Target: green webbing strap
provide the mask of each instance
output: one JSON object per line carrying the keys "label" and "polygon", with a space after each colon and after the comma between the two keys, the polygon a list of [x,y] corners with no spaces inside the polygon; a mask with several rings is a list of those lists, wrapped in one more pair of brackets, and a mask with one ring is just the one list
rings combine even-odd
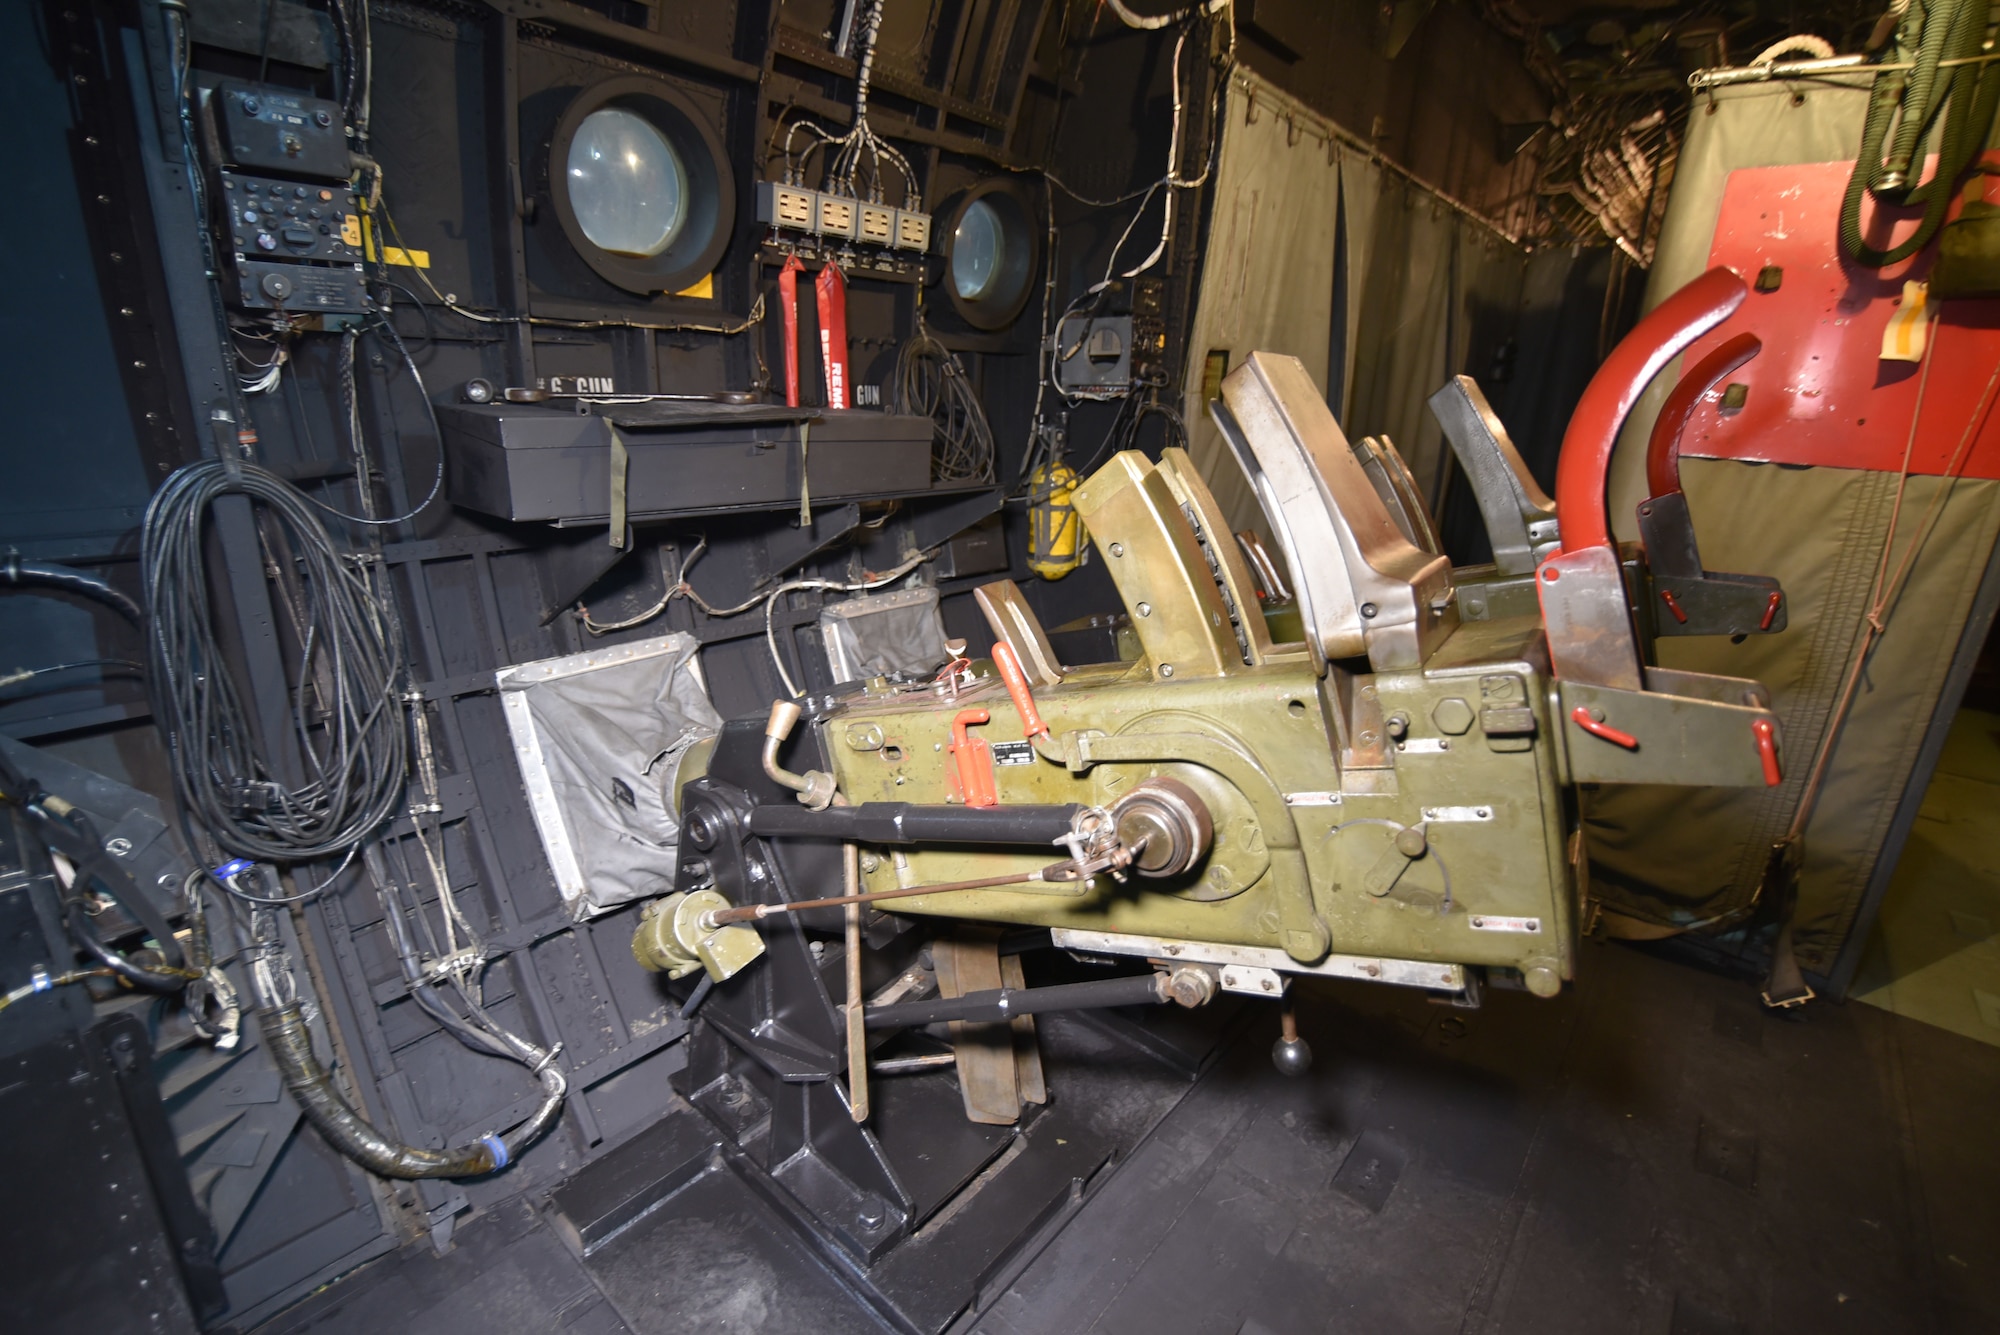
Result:
{"label": "green webbing strap", "polygon": [[627,487],[629,464],[629,453],[622,435],[614,424],[607,422],[610,439],[610,481],[609,512],[610,520],[609,543],[612,547],[623,549],[627,544]]}
{"label": "green webbing strap", "polygon": [[810,419],[800,423],[801,465],[801,482],[799,523],[801,528],[809,530],[812,523],[808,465],[808,450]]}

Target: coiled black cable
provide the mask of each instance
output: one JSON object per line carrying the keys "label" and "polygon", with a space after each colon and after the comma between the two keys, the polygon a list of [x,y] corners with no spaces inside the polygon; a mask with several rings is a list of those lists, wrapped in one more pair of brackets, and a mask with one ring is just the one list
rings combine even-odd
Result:
{"label": "coiled black cable", "polygon": [[957,357],[920,323],[914,336],[900,348],[895,368],[894,388],[896,405],[900,412],[931,417],[934,424],[932,475],[934,483],[989,482],[994,481],[994,443],[989,423]]}
{"label": "coiled black cable", "polygon": [[[407,773],[407,742],[397,690],[405,671],[405,649],[374,559],[340,554],[296,487],[249,462],[209,460],[183,467],[166,480],[147,507],[141,541],[142,594],[148,615],[149,686],[183,811],[232,854],[265,862],[292,863],[339,854],[385,822],[398,807]],[[305,776],[295,785],[284,781],[244,711],[241,693],[217,638],[204,549],[213,505],[226,496],[245,496],[258,508],[266,562],[297,596],[279,600],[290,612],[295,671],[291,711]]]}

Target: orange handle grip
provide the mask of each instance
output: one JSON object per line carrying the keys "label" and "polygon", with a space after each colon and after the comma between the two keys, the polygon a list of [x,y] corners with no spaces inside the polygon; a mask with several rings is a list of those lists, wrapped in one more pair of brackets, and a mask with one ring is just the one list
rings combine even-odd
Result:
{"label": "orange handle grip", "polygon": [[1572,710],[1571,718],[1579,726],[1594,736],[1629,750],[1637,750],[1640,744],[1638,738],[1606,723],[1593,718],[1586,707],[1579,705]]}
{"label": "orange handle grip", "polygon": [[990,713],[982,708],[968,708],[958,712],[952,721],[949,752],[954,762],[961,796],[968,807],[984,808],[999,805],[990,748],[984,740],[969,734],[968,727],[989,722]]}
{"label": "orange handle grip", "polygon": [[1768,632],[1782,603],[1782,593],[1774,590],[1769,596],[1768,602],[1760,622],[1760,630]]}
{"label": "orange handle grip", "polygon": [[1680,605],[1672,590],[1664,589],[1659,592],[1662,599],[1669,610],[1680,623],[1685,624],[1688,620],[1687,614]]}
{"label": "orange handle grip", "polygon": [[1024,738],[1049,733],[1049,728],[1039,716],[1026,676],[1014,651],[1005,642],[996,642],[992,652],[993,660],[1013,704],[1021,718]]}
{"label": "orange handle grip", "polygon": [[1783,778],[1777,751],[1773,725],[1769,719],[1755,719],[1751,724],[1761,758],[1766,786],[1778,786]]}

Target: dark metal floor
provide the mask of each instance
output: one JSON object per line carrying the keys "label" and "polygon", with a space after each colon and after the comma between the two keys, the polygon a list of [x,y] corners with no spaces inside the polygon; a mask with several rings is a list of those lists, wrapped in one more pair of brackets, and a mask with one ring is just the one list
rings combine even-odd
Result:
{"label": "dark metal floor", "polygon": [[[1963,1332],[2000,1330],[2000,1050],[1865,1006],[1815,1006],[1801,1022],[1763,1014],[1751,989],[1619,946],[1586,946],[1582,984],[1554,1003],[1500,992],[1475,1014],[1438,1007],[1394,989],[1331,984],[1302,998],[1301,1021],[1318,1061],[1304,1082],[1278,1078],[1265,1058],[1276,1018],[1253,1027],[1180,1101],[1036,1259],[955,1328],[1004,1335],[1126,1331],[1282,1335],[1314,1331],[1753,1335],[1765,1332]],[[563,1245],[543,1204],[522,1201],[464,1226],[449,1257],[419,1247],[384,1259],[263,1327],[266,1332],[658,1332],[872,1331],[880,1328],[748,1191],[703,1207],[704,1227],[664,1208],[583,1263]],[[1133,1075],[1136,1103],[1174,1097],[1158,1075]],[[1086,1079],[1105,1093],[1121,1079],[1102,1071]],[[1084,1095],[1079,1072],[1055,1096]]]}

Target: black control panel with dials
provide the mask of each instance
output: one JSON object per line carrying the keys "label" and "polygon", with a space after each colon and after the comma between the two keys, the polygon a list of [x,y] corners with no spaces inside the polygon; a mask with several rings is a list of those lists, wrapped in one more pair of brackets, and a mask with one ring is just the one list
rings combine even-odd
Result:
{"label": "black control panel with dials", "polygon": [[363,258],[357,199],[345,186],[311,185],[272,178],[245,176],[223,170],[220,202],[228,220],[233,250],[247,257],[309,259],[355,263]]}
{"label": "black control panel with dials", "polygon": [[234,262],[235,302],[246,309],[325,314],[359,314],[368,310],[362,268],[365,252],[359,201],[351,187],[351,161],[338,103],[271,86],[221,83],[210,94],[216,166],[212,196],[218,240]]}

